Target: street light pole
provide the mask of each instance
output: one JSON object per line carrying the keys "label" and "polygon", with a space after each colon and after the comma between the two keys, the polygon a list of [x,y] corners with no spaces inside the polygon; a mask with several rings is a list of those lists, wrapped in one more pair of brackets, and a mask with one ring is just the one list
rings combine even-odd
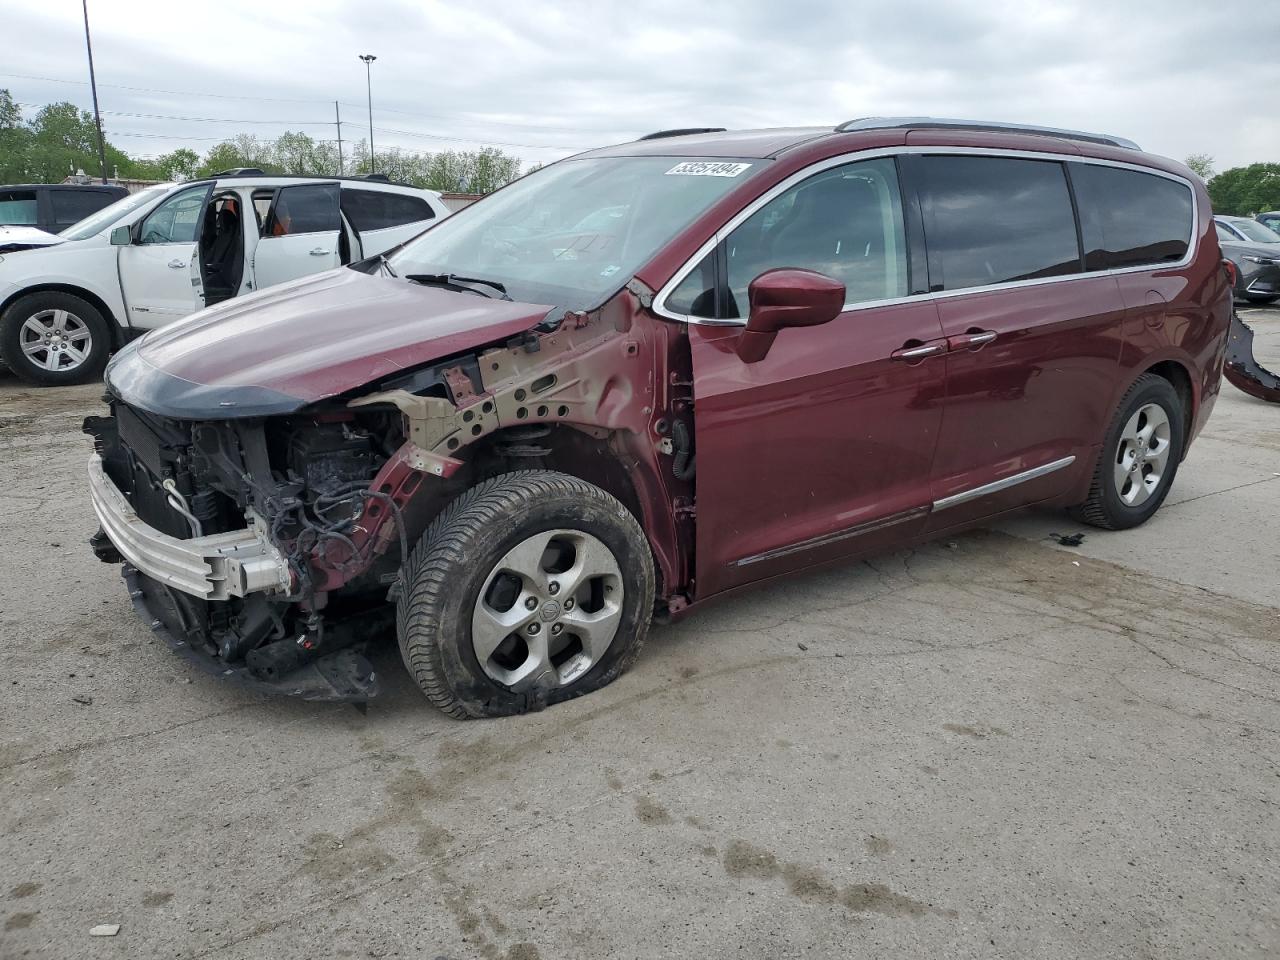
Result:
{"label": "street light pole", "polygon": [[86,42],[96,129],[98,150],[102,183],[108,183],[104,142],[96,86],[96,80],[94,68],[87,7],[87,0],[82,0]]}
{"label": "street light pole", "polygon": [[374,147],[371,90],[371,63],[378,58],[374,55],[365,54],[358,57],[366,64],[369,125],[369,151],[370,173],[376,173],[376,165]]}

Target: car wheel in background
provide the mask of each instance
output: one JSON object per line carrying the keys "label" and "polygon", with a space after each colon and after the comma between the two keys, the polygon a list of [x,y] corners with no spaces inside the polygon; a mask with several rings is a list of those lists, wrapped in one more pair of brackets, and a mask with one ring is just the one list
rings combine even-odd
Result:
{"label": "car wheel in background", "polygon": [[449,505],[426,531],[402,575],[397,621],[401,655],[417,683],[433,704],[455,718],[506,716],[521,713],[588,693],[613,681],[636,660],[652,616],[655,575],[652,555],[645,535],[631,513],[607,491],[566,474],[542,470],[509,473],[478,484]]}
{"label": "car wheel in background", "polygon": [[106,319],[94,306],[80,297],[62,292],[47,291],[26,295],[13,302],[0,317],[0,357],[14,374],[28,383],[51,386],[81,383],[100,377],[110,353],[110,334]]}
{"label": "car wheel in background", "polygon": [[1244,294],[1244,299],[1250,303],[1254,304],[1263,305],[1274,303],[1278,300],[1280,300],[1280,296],[1272,295]]}
{"label": "car wheel in background", "polygon": [[1155,513],[1167,495],[1182,457],[1185,441],[1185,419],[1182,401],[1170,381],[1154,374],[1143,374],[1133,385],[1122,400],[1117,413],[1107,432],[1095,471],[1088,500],[1070,511],[1076,519],[1094,526],[1114,530],[1130,528],[1143,523]]}

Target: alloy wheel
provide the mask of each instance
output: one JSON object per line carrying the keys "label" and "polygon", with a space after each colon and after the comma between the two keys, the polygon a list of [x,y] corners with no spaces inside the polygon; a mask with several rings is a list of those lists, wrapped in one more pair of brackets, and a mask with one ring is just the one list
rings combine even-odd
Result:
{"label": "alloy wheel", "polygon": [[562,529],[538,533],[520,542],[500,559],[483,582],[472,617],[472,644],[478,662],[488,677],[513,690],[548,689],[569,685],[587,673],[604,655],[615,638],[623,607],[623,582],[620,567],[612,551],[600,539],[581,531]]}
{"label": "alloy wheel", "polygon": [[1114,461],[1114,480],[1117,494],[1122,503],[1130,507],[1139,507],[1158,491],[1165,475],[1171,450],[1171,424],[1167,413],[1160,404],[1148,403],[1139,408],[1129,419],[1122,430]]}
{"label": "alloy wheel", "polygon": [[76,369],[86,362],[93,350],[92,332],[82,319],[64,309],[43,309],[30,316],[20,328],[20,344],[22,352],[31,363],[40,369],[56,372],[67,372]]}

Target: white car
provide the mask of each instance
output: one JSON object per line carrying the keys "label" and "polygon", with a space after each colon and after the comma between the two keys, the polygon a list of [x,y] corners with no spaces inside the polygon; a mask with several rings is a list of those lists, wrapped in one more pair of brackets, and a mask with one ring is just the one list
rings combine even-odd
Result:
{"label": "white car", "polygon": [[120,200],[64,231],[52,242],[15,242],[0,250],[0,358],[18,377],[33,384],[53,385],[83,382],[100,375],[110,352],[135,336],[232,297],[380,254],[423,231],[450,213],[437,193],[375,178],[306,178],[266,175],[255,171],[231,171],[206,180],[154,186]]}

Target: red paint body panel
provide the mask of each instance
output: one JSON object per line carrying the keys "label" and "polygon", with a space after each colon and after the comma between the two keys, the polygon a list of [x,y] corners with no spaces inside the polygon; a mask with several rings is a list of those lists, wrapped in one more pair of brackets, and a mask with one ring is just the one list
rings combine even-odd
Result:
{"label": "red paint body panel", "polygon": [[171,375],[196,384],[224,387],[261,386],[309,403],[359,387],[381,377],[524,331],[543,319],[550,307],[504,301],[340,269],[221,304],[147,335],[137,346],[141,359]]}
{"label": "red paint body panel", "polygon": [[805,540],[879,521],[898,513],[927,506],[930,500],[930,470],[942,415],[946,371],[940,356],[912,364],[891,360],[889,355],[909,340],[926,341],[940,337],[936,306],[929,301],[843,313],[826,325],[781,331],[765,359],[745,365],[735,353],[741,328],[690,326],[695,383],[698,462],[697,597],[807,564],[890,543],[919,531],[924,516],[804,551],[803,557],[751,558]]}
{"label": "red paint body panel", "polygon": [[941,298],[938,305],[944,336],[962,335],[968,331],[995,331],[996,340],[975,349],[953,350],[946,355],[947,387],[941,436],[934,466],[933,495],[936,501],[1068,457],[1077,457],[1072,467],[937,513],[930,521],[929,530],[983,516],[1011,505],[1052,497],[1069,487],[1076,472],[1093,470],[1088,454],[1110,416],[1110,399],[1117,376],[1124,308],[1114,276],[1099,276]]}

